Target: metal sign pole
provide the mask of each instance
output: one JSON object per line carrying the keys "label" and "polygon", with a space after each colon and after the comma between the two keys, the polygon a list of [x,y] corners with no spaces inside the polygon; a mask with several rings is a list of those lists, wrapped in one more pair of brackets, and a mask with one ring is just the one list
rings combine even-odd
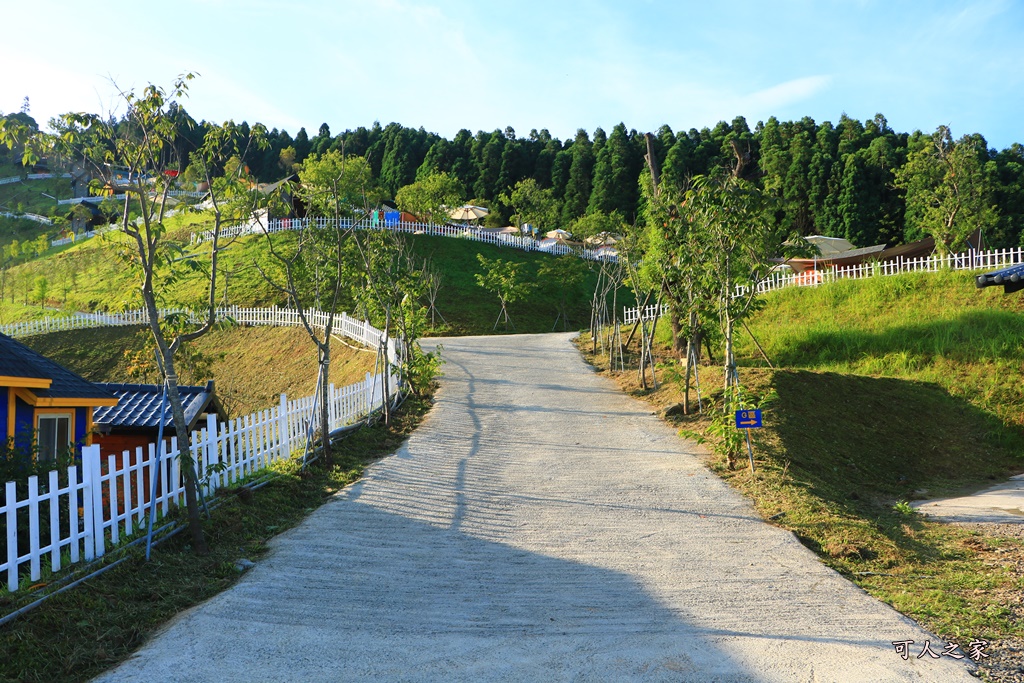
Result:
{"label": "metal sign pole", "polygon": [[748,428],[746,431],[746,440],[748,448],[749,462],[750,466],[750,470],[752,474],[755,472],[755,468],[750,434],[750,430]]}
{"label": "metal sign pole", "polygon": [[742,409],[736,411],[735,415],[736,425],[736,429],[744,429],[746,433],[745,436],[748,449],[748,454],[751,473],[755,473],[755,467],[752,449],[752,443],[750,435],[750,429],[758,428],[762,428],[762,411],[759,409]]}

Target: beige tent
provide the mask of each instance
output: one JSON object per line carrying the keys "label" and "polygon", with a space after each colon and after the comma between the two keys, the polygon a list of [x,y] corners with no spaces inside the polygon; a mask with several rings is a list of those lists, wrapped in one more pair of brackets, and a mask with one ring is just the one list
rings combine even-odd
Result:
{"label": "beige tent", "polygon": [[854,245],[846,239],[816,235],[805,237],[808,242],[817,247],[820,251],[820,256],[825,257],[834,256],[838,254],[856,249]]}
{"label": "beige tent", "polygon": [[623,236],[612,233],[606,232],[602,232],[598,234],[584,239],[584,243],[589,246],[595,247],[613,245],[621,240]]}
{"label": "beige tent", "polygon": [[475,221],[489,214],[489,210],[485,208],[471,205],[466,205],[452,210],[449,215],[452,220],[461,221]]}

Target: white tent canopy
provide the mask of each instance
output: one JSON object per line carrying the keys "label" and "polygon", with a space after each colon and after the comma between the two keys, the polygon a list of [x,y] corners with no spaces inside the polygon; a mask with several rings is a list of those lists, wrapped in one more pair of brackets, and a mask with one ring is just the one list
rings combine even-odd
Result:
{"label": "white tent canopy", "polygon": [[819,248],[821,257],[828,257],[856,249],[854,245],[846,239],[818,235],[815,235],[804,238],[813,245]]}
{"label": "white tent canopy", "polygon": [[464,205],[464,206],[451,210],[449,214],[450,218],[457,221],[470,221],[477,220],[489,214],[489,210],[485,208],[471,205]]}

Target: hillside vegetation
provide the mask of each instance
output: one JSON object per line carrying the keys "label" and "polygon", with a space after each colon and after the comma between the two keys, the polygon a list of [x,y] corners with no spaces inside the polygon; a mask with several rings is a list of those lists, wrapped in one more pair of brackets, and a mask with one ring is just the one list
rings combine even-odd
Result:
{"label": "hillside vegetation", "polygon": [[[509,306],[515,332],[551,332],[558,315],[558,301],[564,297],[569,303],[569,329],[579,329],[589,324],[590,296],[597,278],[595,264],[586,264],[590,271],[581,286],[568,286],[555,274],[545,272],[559,257],[454,238],[407,235],[418,266],[427,258],[443,277],[437,301],[438,324],[431,334],[490,334],[501,307],[495,295],[477,285],[474,275],[483,271],[476,254],[526,265],[522,281],[528,289],[525,298]],[[59,307],[69,311],[116,311],[139,308],[138,274],[127,257],[127,243],[121,233],[109,233],[9,269],[0,314],[4,323],[39,316],[44,306]],[[233,242],[222,254],[217,300],[220,305],[259,306],[286,305],[286,297],[265,282],[257,266],[270,273],[276,270],[262,237],[246,237]],[[160,288],[164,306],[201,306],[208,285],[202,272],[183,272]],[[171,217],[171,229],[187,252],[206,258],[210,245],[189,246],[187,236],[205,220],[201,213]],[[41,302],[37,285],[40,276],[47,278],[48,292]],[[350,298],[345,299],[340,308],[358,315]],[[287,232],[275,238],[286,242],[294,237]],[[619,304],[632,302],[628,294]]]}
{"label": "hillside vegetation", "polygon": [[[1024,629],[1024,546],[1019,540],[928,520],[911,510],[906,501],[978,490],[1024,470],[1024,297],[975,288],[970,273],[949,273],[896,276],[784,290],[765,296],[765,307],[752,318],[750,326],[776,368],[769,370],[746,332],[740,333],[740,381],[755,393],[778,395],[765,411],[765,428],[753,431],[757,471],[753,476],[746,465],[746,451],[737,470],[728,470],[721,455],[708,454],[708,465],[751,499],[763,517],[791,531],[828,565],[942,636],[962,640],[977,636],[1019,647]],[[659,392],[640,391],[634,371],[617,377],[627,390],[665,408],[682,399],[677,366],[663,345]],[[722,369],[707,365],[700,370],[703,401],[721,399]],[[669,418],[683,430],[708,434],[709,414],[685,416],[672,414]]]}
{"label": "hillside vegetation", "polygon": [[[180,381],[185,384],[201,384],[210,379],[215,381],[217,395],[232,418],[277,405],[281,392],[295,398],[313,395],[317,373],[317,354],[305,331],[298,328],[230,327],[214,331],[187,346],[181,355]],[[23,339],[28,346],[92,381],[113,382],[160,382],[154,367],[151,334],[147,328],[119,327],[82,330],[39,335]],[[373,372],[376,355],[373,351],[357,350],[337,342],[332,348],[331,380],[337,387],[363,380],[366,372]]]}
{"label": "hillside vegetation", "polygon": [[[751,321],[751,328],[774,364],[788,368],[896,378],[930,384],[1015,428],[1024,430],[1024,298],[1019,294],[1004,295],[1002,288],[976,289],[971,273],[949,271],[935,274],[908,274],[857,281],[849,280],[815,288],[784,289],[770,295],[767,306]],[[745,354],[752,359],[757,353],[747,336],[743,336]]]}

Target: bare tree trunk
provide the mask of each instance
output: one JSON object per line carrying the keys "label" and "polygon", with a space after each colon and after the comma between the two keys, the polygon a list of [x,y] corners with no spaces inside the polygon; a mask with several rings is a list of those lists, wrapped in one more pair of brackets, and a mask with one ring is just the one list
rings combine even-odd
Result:
{"label": "bare tree trunk", "polygon": [[724,334],[724,367],[725,373],[724,388],[727,396],[730,386],[737,386],[736,377],[736,370],[735,359],[733,353],[733,333],[734,323],[730,314],[727,311],[725,315]]}
{"label": "bare tree trunk", "polygon": [[689,400],[690,394],[692,365],[691,361],[692,357],[692,348],[688,353],[687,360],[685,366],[684,393],[683,409],[684,415],[689,415]]}
{"label": "bare tree trunk", "polygon": [[[681,360],[684,347],[682,336],[682,326],[678,312],[673,305],[670,315],[670,322],[672,333],[672,350],[676,357]],[[693,322],[693,316],[691,313],[691,326]]]}
{"label": "bare tree trunk", "polygon": [[321,445],[325,466],[329,468],[333,464],[330,440],[329,405],[329,373],[331,358],[330,339],[329,328],[325,328],[325,341],[320,345],[320,363],[322,370],[320,374],[320,403]]}
{"label": "bare tree trunk", "polygon": [[168,397],[168,402],[171,408],[177,441],[179,462],[185,483],[186,508],[194,553],[205,556],[209,551],[201,525],[198,496],[200,484],[195,461],[192,456],[190,438],[178,388],[178,379],[174,369],[173,353],[168,351],[162,354],[165,366]]}
{"label": "bare tree trunk", "polygon": [[684,407],[684,414],[689,414],[689,394],[691,385],[690,382],[691,373],[695,372],[695,366],[699,361],[701,353],[701,346],[703,335],[697,325],[697,316],[696,312],[691,311],[690,316],[690,334],[686,341],[687,350],[685,380]]}
{"label": "bare tree trunk", "polygon": [[646,378],[646,365],[648,344],[647,343],[647,327],[646,322],[641,316],[640,325],[641,336],[640,339],[640,357],[638,366],[639,378],[642,389],[647,390],[648,388]]}
{"label": "bare tree trunk", "polygon": [[391,361],[389,352],[388,343],[389,330],[391,321],[390,308],[385,310],[385,322],[383,334],[380,344],[381,351],[383,358],[383,373],[382,377],[383,397],[382,404],[385,424],[390,424],[391,418],[389,385]]}
{"label": "bare tree trunk", "polygon": [[[656,374],[656,367],[653,356],[653,345],[660,316],[656,315],[652,324],[651,331],[648,337],[648,358],[651,368],[652,381],[654,389],[657,390],[659,386]],[[656,311],[660,313],[662,300],[659,294],[656,305]]]}

